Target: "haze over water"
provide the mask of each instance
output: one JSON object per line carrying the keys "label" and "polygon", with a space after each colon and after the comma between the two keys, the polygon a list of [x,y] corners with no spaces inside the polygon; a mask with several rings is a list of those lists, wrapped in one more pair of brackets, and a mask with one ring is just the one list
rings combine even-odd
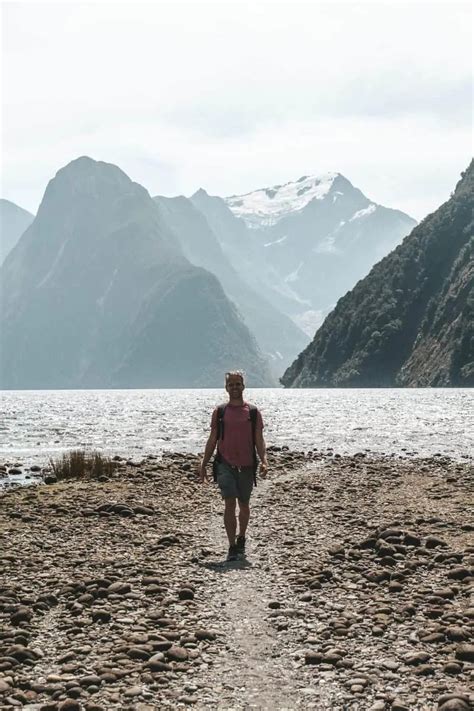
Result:
{"label": "haze over water", "polygon": [[[138,459],[147,454],[159,454],[163,451],[203,452],[213,407],[227,399],[224,389],[194,389],[169,390],[13,391],[1,392],[3,419],[0,423],[0,462],[45,465],[50,457],[75,448],[96,449],[110,455],[120,455]],[[333,448],[336,453],[347,454],[368,450],[375,453],[429,456],[438,453],[460,460],[474,453],[474,392],[468,389],[323,389],[293,390],[248,388],[244,397],[261,408],[265,423],[265,435],[268,445],[277,444],[300,450]]]}

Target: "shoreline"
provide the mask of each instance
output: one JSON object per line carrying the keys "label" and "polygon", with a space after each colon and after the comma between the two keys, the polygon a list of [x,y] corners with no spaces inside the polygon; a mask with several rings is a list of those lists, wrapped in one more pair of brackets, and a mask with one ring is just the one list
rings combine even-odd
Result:
{"label": "shoreline", "polygon": [[[248,562],[224,566],[226,546],[221,517],[222,504],[214,486],[200,486],[195,477],[196,455],[174,453],[121,465],[111,477],[102,481],[64,481],[49,485],[8,489],[0,496],[0,570],[4,583],[0,595],[0,708],[88,710],[186,708],[278,708],[381,711],[469,709],[469,685],[474,681],[474,613],[468,595],[474,581],[472,533],[473,466],[438,457],[428,459],[327,455],[317,451],[307,454],[269,447],[270,475],[259,483],[252,499]],[[457,707],[445,705],[447,694],[458,695]]]}
{"label": "shoreline", "polygon": [[[270,449],[275,452],[282,451],[295,451],[306,460],[328,459],[332,460],[362,457],[375,462],[396,461],[400,460],[430,465],[439,463],[460,464],[468,464],[474,462],[474,456],[467,453],[460,453],[456,456],[438,452],[431,455],[421,455],[415,451],[407,451],[405,447],[402,451],[389,453],[366,449],[353,453],[340,453],[329,447],[320,449],[316,448],[305,451],[293,450],[285,445],[270,445]],[[5,457],[0,454],[0,496],[5,490],[45,483],[44,478],[52,472],[51,464],[24,464],[32,458],[24,457]],[[97,451],[106,458],[114,459],[128,466],[136,467],[150,460],[165,460],[169,457],[188,457],[192,459],[202,457],[202,452],[195,452],[163,450],[158,453],[135,453],[131,456],[104,452],[99,449],[79,447],[64,450],[53,457],[48,457],[48,461],[59,459],[65,454],[77,450],[88,452],[93,452]]]}

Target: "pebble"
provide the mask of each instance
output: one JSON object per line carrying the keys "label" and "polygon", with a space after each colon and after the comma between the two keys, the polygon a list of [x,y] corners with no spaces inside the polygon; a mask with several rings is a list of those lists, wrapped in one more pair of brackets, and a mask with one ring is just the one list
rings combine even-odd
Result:
{"label": "pebble", "polygon": [[410,709],[403,701],[398,698],[395,698],[392,703],[391,706],[391,711],[410,711]]}
{"label": "pebble", "polygon": [[187,661],[189,654],[185,648],[177,646],[171,646],[166,653],[167,658],[171,660],[178,661]]}
{"label": "pebble", "polygon": [[471,708],[470,704],[462,699],[458,698],[453,698],[438,705],[438,711],[469,711]]}
{"label": "pebble", "polygon": [[143,691],[142,687],[138,686],[133,686],[128,688],[123,692],[123,696],[127,698],[132,698],[141,695]]}
{"label": "pebble", "polygon": [[179,590],[178,596],[180,600],[190,600],[194,599],[194,591],[188,588],[183,588]]}
{"label": "pebble", "polygon": [[474,570],[464,567],[456,567],[447,572],[448,578],[456,580],[463,580],[469,577],[474,576]]}
{"label": "pebble", "polygon": [[323,657],[321,653],[309,651],[305,653],[305,663],[308,664],[312,665],[321,663],[323,659]]}
{"label": "pebble", "polygon": [[459,645],[456,649],[455,655],[458,660],[469,662],[474,662],[474,644],[469,644],[468,643]]}
{"label": "pebble", "polygon": [[271,600],[270,602],[269,600],[268,607],[271,609],[278,609],[281,607],[281,603],[279,601],[275,600]]}
{"label": "pebble", "polygon": [[462,671],[462,666],[459,664],[455,662],[448,662],[443,668],[444,673],[451,675],[457,675],[461,673]]}

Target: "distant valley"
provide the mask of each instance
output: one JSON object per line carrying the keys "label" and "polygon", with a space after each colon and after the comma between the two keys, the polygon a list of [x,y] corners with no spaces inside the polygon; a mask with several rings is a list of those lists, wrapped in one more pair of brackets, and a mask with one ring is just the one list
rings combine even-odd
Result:
{"label": "distant valley", "polygon": [[235,216],[244,222],[251,236],[255,255],[247,269],[253,268],[256,281],[261,282],[285,311],[311,337],[340,297],[360,279],[364,277],[373,264],[393,249],[416,226],[416,221],[404,213],[378,205],[365,196],[339,173],[329,173],[318,177],[305,175],[295,182],[279,185],[226,199],[227,204]]}

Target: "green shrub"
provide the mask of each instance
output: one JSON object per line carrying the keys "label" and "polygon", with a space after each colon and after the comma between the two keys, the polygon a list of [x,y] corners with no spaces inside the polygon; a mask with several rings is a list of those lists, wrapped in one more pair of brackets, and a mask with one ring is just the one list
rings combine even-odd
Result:
{"label": "green shrub", "polygon": [[117,466],[117,463],[95,451],[89,452],[82,450],[73,450],[62,455],[62,457],[55,459],[50,458],[50,464],[54,474],[58,480],[71,479],[97,479],[102,476],[110,476]]}

